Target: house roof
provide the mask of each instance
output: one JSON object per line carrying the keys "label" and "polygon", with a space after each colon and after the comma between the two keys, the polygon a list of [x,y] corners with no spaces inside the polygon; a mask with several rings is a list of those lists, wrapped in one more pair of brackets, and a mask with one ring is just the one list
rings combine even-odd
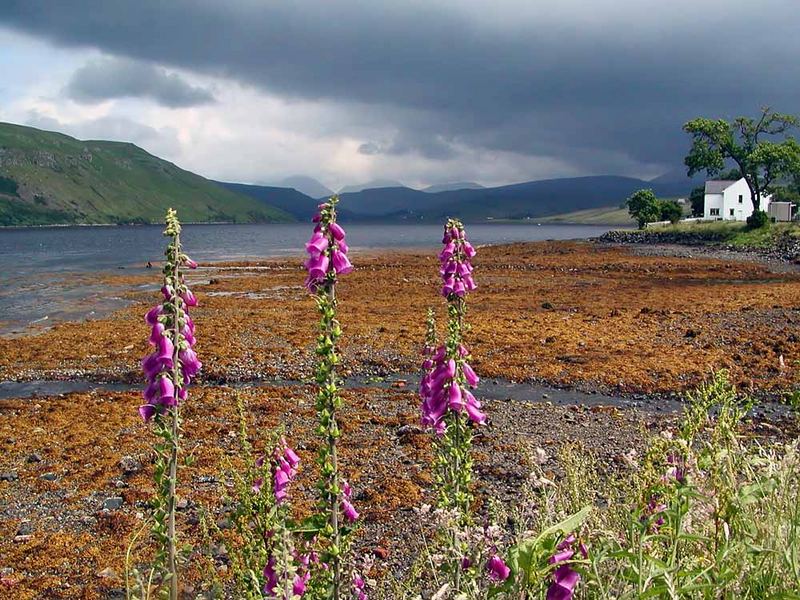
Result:
{"label": "house roof", "polygon": [[705,182],[705,194],[721,194],[726,189],[738,181],[739,180],[710,180]]}

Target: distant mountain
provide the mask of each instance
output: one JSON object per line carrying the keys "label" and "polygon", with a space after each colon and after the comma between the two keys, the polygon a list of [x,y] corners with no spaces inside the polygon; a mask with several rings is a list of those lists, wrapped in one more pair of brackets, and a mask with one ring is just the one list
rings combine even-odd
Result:
{"label": "distant mountain", "polygon": [[287,177],[276,183],[276,187],[292,188],[312,198],[330,197],[334,192],[317,180],[311,177],[303,175],[296,175]]}
{"label": "distant mountain", "polygon": [[452,191],[464,189],[482,189],[485,187],[480,184],[473,182],[452,182],[448,183],[444,183],[432,185],[422,189],[421,191],[429,193],[435,193],[445,191]]}
{"label": "distant mountain", "polygon": [[699,173],[690,178],[687,175],[687,167],[681,167],[669,171],[661,175],[650,180],[649,183],[657,185],[672,184],[684,184],[689,186],[689,189],[703,185],[707,178],[703,173]]}
{"label": "distant mountain", "polygon": [[383,179],[377,179],[361,184],[345,186],[337,192],[340,194],[360,192],[367,189],[384,188],[394,188],[405,187],[401,182],[393,180]]}
{"label": "distant mountain", "polygon": [[341,208],[348,210],[358,216],[371,218],[380,217],[398,217],[417,216],[434,202],[438,201],[438,194],[431,194],[405,187],[385,187],[381,188],[371,188],[356,192],[340,193]]}
{"label": "distant mountain", "polygon": [[317,210],[319,201],[293,188],[266,186],[224,182],[216,182],[221,186],[236,193],[248,196],[268,206],[274,206],[287,212],[297,219],[303,221],[310,220]]}
{"label": "distant mountain", "polygon": [[515,219],[532,218],[611,206],[620,206],[632,192],[642,188],[653,188],[658,196],[688,195],[692,183],[654,183],[635,178],[616,176],[591,176],[587,177],[542,180],[491,188],[453,190],[433,193],[398,187],[367,189],[359,192],[342,194],[340,206],[364,218],[438,221],[450,216],[457,216],[468,221],[484,221],[488,219]]}
{"label": "distant mountain", "polygon": [[162,222],[167,208],[174,207],[183,222],[284,222],[293,220],[291,215],[277,208],[223,188],[200,176],[184,170],[129,143],[102,141],[81,141],[66,135],[7,123],[0,123],[0,225],[24,225],[78,223],[131,223]]}

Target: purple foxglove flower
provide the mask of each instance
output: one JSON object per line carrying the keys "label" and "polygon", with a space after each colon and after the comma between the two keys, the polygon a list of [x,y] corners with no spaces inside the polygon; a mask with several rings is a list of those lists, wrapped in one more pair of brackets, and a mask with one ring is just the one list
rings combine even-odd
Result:
{"label": "purple foxglove flower", "polygon": [[174,405],[175,401],[175,390],[173,382],[167,376],[162,376],[158,381],[159,396],[161,404],[168,406]]}
{"label": "purple foxglove flower", "polygon": [[328,256],[321,254],[313,257],[309,260],[307,265],[309,276],[314,279],[321,280],[327,276],[328,267],[330,262]]}
{"label": "purple foxglove flower", "polygon": [[462,366],[462,371],[467,382],[471,387],[476,387],[480,381],[479,378],[469,364],[463,361]]}
{"label": "purple foxglove flower", "polygon": [[158,318],[163,312],[163,305],[157,305],[149,310],[145,315],[145,319],[146,323],[152,326],[156,325],[158,322]]}
{"label": "purple foxglove flower", "polygon": [[495,554],[489,560],[487,564],[490,579],[496,582],[505,581],[510,574],[510,569],[499,556]]}
{"label": "purple foxglove flower", "polygon": [[455,245],[452,241],[448,241],[439,255],[440,260],[443,262],[447,260],[453,256],[455,249]]}
{"label": "purple foxglove flower", "polygon": [[260,493],[260,491],[263,485],[263,478],[257,478],[254,482],[252,486],[252,489],[253,493]]}
{"label": "purple foxglove flower", "polygon": [[463,297],[466,293],[466,289],[465,284],[463,280],[457,279],[454,284],[452,293],[456,294],[459,297]]}
{"label": "purple foxglove flower", "polygon": [[464,262],[458,264],[456,268],[456,272],[459,276],[464,277],[470,274],[473,270],[472,266],[468,262]]}
{"label": "purple foxglove flower", "polygon": [[274,557],[270,557],[264,567],[263,574],[265,581],[263,592],[268,598],[273,598],[273,592],[279,585],[277,574],[275,570],[275,561]]}
{"label": "purple foxglove flower", "polygon": [[164,336],[165,329],[163,323],[157,322],[153,325],[149,339],[149,343],[154,346],[158,346],[162,337]]}
{"label": "purple foxglove flower", "polygon": [[460,562],[461,568],[466,571],[467,570],[472,566],[472,560],[468,557],[463,557]]}
{"label": "purple foxglove flower", "polygon": [[485,423],[487,418],[485,414],[480,411],[475,405],[471,404],[466,404],[466,411],[470,420],[476,423],[481,425]]}
{"label": "purple foxglove flower", "polygon": [[191,269],[195,269],[198,267],[198,263],[188,257],[186,257],[185,262],[186,266]]}
{"label": "purple foxglove flower", "polygon": [[426,359],[422,364],[422,369],[427,371],[431,369],[432,368],[434,363],[431,359]]}
{"label": "purple foxglove flower", "polygon": [[153,353],[145,357],[142,362],[142,368],[144,373],[148,380],[152,381],[165,368],[172,368],[172,360],[171,355],[167,361],[163,360],[158,353]]}
{"label": "purple foxglove flower", "polygon": [[198,302],[191,290],[186,289],[182,294],[181,292],[181,297],[185,303],[189,307],[194,307],[198,305]]}
{"label": "purple foxglove flower", "polygon": [[549,564],[555,564],[566,561],[570,559],[574,556],[575,552],[570,548],[566,548],[559,551],[548,559]]}
{"label": "purple foxglove flower", "polygon": [[339,251],[345,254],[349,253],[349,247],[346,242],[342,240],[342,241],[337,242],[337,246]]}
{"label": "purple foxglove flower", "polygon": [[174,295],[174,291],[172,287],[168,285],[165,285],[161,287],[161,292],[164,297],[167,301],[172,299]]}
{"label": "purple foxglove flower", "polygon": [[477,289],[477,285],[474,281],[473,277],[470,275],[466,277],[463,280],[464,285],[467,291],[473,291]]}
{"label": "purple foxglove flower", "polygon": [[350,523],[354,522],[359,518],[359,514],[349,500],[343,499],[341,503],[341,507],[343,515],[346,521]]}
{"label": "purple foxglove flower", "polygon": [[345,498],[350,498],[352,494],[352,489],[348,482],[344,479],[342,482],[342,492]]}
{"label": "purple foxglove flower", "polygon": [[305,246],[307,252],[312,255],[321,254],[328,248],[329,244],[328,239],[320,232],[315,232]]}
{"label": "purple foxglove flower", "polygon": [[145,400],[148,404],[155,404],[159,396],[159,385],[157,381],[151,381],[146,387],[143,392],[143,396]]}
{"label": "purple foxglove flower", "polygon": [[354,269],[348,258],[345,254],[337,250],[333,250],[332,255],[332,261],[333,267],[337,274],[343,275],[349,273]]}
{"label": "purple foxglove flower", "polygon": [[306,590],[306,586],[307,582],[310,577],[310,573],[305,573],[303,576],[297,575],[294,576],[292,591],[295,596],[302,596]]}
{"label": "purple foxglove flower", "polygon": [[346,235],[345,231],[337,222],[332,222],[329,226],[329,230],[333,236],[335,240],[340,241],[344,240]]}
{"label": "purple foxglove flower", "polygon": [[196,353],[190,348],[179,352],[179,356],[183,369],[184,374],[190,377],[192,377],[200,371],[202,364],[197,357]]}
{"label": "purple foxglove flower", "polygon": [[145,422],[149,422],[156,413],[156,407],[151,404],[146,404],[139,407],[138,411],[140,415]]}
{"label": "purple foxglove flower", "polygon": [[546,600],[571,600],[573,596],[576,587],[580,579],[580,575],[566,564],[556,569],[553,575],[554,581],[548,589]]}
{"label": "purple foxglove flower", "polygon": [[480,409],[482,405],[481,404],[470,391],[465,389],[463,391],[463,395],[466,403],[475,407],[476,408]]}
{"label": "purple foxglove flower", "polygon": [[186,387],[182,387],[178,389],[177,396],[179,400],[186,400],[188,393],[188,391]]}
{"label": "purple foxglove flower", "polygon": [[173,341],[167,336],[162,336],[159,341],[157,356],[159,360],[164,361],[168,361],[172,363],[174,351]]}
{"label": "purple foxglove flower", "polygon": [[477,253],[473,246],[468,242],[465,241],[463,245],[464,251],[466,256],[470,259],[474,257]]}
{"label": "purple foxglove flower", "polygon": [[287,445],[284,451],[284,456],[287,462],[290,464],[292,468],[296,468],[300,464],[300,459],[298,455]]}
{"label": "purple foxglove flower", "polygon": [[454,410],[460,411],[464,409],[464,403],[462,395],[461,388],[456,382],[452,382],[449,387],[448,398],[449,407]]}
{"label": "purple foxglove flower", "polygon": [[566,548],[571,547],[576,540],[575,534],[570,534],[569,536],[560,542],[557,546],[557,550],[562,550]]}

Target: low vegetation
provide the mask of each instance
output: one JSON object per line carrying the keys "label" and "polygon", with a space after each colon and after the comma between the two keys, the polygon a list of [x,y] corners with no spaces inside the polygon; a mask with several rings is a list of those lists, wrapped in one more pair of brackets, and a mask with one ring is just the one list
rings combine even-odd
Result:
{"label": "low vegetation", "polygon": [[[479,502],[474,492],[472,442],[488,416],[474,392],[480,384],[464,337],[469,330],[466,299],[477,289],[471,262],[476,252],[459,220],[447,221],[439,257],[440,289],[448,310],[444,335],[439,337],[432,311],[428,312],[419,395],[421,422],[431,437],[434,505],[419,505],[416,514],[425,548],[408,573],[386,574],[382,593],[372,578],[372,560],[351,543],[360,520],[355,496],[343,475],[337,449],[347,428],[341,416],[339,339],[343,331],[337,317],[336,281],[352,271],[343,229],[336,221],[336,198],[320,206],[313,235],[307,244],[306,287],[318,306],[316,431],[319,436],[317,500],[307,517],[298,520],[292,507],[292,484],[301,460],[281,431],[255,433],[268,441],[263,455],[253,452],[246,405],[240,401],[240,451],[247,468],[226,474],[231,495],[220,500],[231,507],[232,526],[223,530],[202,520],[207,544],[226,547],[232,573],[223,576],[210,556],[205,589],[212,597],[310,599],[369,598],[460,600],[545,598],[549,600],[654,598],[751,599],[796,597],[800,587],[800,459],[798,440],[761,441],[746,436],[743,425],[753,402],[735,390],[722,371],[689,395],[682,419],[672,427],[651,434],[643,454],[626,453],[617,469],[607,470],[577,440],[561,448],[558,458],[559,477],[541,467],[548,458],[543,448],[529,448],[530,474],[515,505],[493,501],[491,488]],[[131,559],[128,598],[179,598],[182,552],[177,541],[174,514],[179,487],[180,437],[179,405],[190,401],[186,386],[202,366],[194,352],[194,324],[186,311],[198,302],[184,282],[183,269],[197,266],[180,248],[178,219],[170,212],[166,234],[170,239],[164,271],[163,301],[147,314],[154,351],[142,363],[149,382],[140,415],[154,424],[156,461],[151,543],[156,552],[148,576],[136,556]],[[130,556],[149,544],[131,544]]]}

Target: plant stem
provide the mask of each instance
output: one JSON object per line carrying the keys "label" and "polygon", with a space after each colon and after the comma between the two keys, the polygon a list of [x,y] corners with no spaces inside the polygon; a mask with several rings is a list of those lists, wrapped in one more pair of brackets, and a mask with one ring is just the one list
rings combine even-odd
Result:
{"label": "plant stem", "polygon": [[172,286],[174,291],[173,306],[173,382],[176,392],[176,401],[171,410],[171,449],[169,467],[168,526],[168,565],[170,576],[170,600],[178,600],[178,578],[176,549],[177,545],[175,519],[176,503],[177,467],[178,458],[179,420],[177,397],[178,387],[183,384],[179,360],[180,342],[180,298],[178,291],[180,283],[179,272],[180,242],[179,234],[174,237],[174,265]]}
{"label": "plant stem", "polygon": [[[334,600],[338,600],[340,595],[341,574],[339,516],[339,503],[338,466],[336,436],[338,429],[336,419],[336,403],[334,397],[330,404],[330,415],[328,431],[328,441],[331,464],[332,464],[331,488],[337,490],[336,494],[331,494],[330,503],[330,524],[333,531],[333,543],[335,551],[333,558],[333,571],[334,575],[333,594]],[[335,285],[331,282],[327,287],[328,299],[332,310],[335,306]],[[329,385],[336,387],[336,377],[335,364],[332,363],[328,377]],[[327,334],[333,336],[334,321],[327,322]],[[337,351],[334,346],[333,352]]]}

